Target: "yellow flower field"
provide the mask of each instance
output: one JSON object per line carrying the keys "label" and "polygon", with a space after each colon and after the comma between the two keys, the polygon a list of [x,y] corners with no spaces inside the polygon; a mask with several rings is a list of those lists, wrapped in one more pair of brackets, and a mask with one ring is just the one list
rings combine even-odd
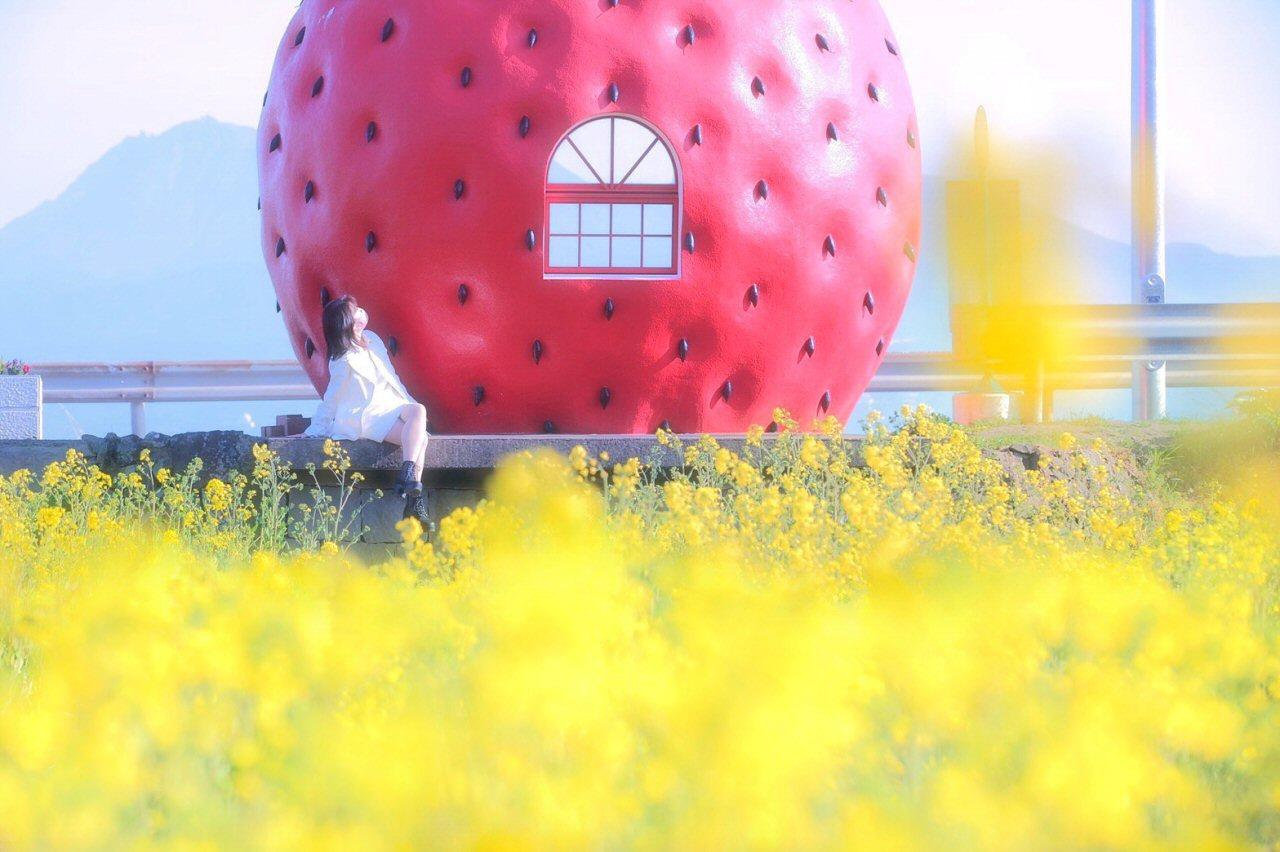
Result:
{"label": "yellow flower field", "polygon": [[[44,471],[0,480],[0,846],[440,847],[861,847],[868,848],[1257,847],[1280,843],[1280,553],[1274,504],[1225,492],[1159,497],[1123,486],[1100,447],[1066,436],[1059,444],[1077,476],[1009,478],[960,429],[915,410],[895,430],[874,421],[861,459],[845,450],[832,419],[809,435],[785,417],[776,445],[753,429],[744,452],[659,435],[687,464],[667,479],[644,461],[525,453],[502,464],[482,505],[445,517],[433,543],[409,520],[402,552],[372,567],[351,554],[337,507],[319,503],[306,518],[288,518],[276,496],[295,487],[264,447],[253,477],[196,485],[196,472],[140,470],[111,478],[73,457]],[[346,477],[346,457],[335,444],[326,463]]]}

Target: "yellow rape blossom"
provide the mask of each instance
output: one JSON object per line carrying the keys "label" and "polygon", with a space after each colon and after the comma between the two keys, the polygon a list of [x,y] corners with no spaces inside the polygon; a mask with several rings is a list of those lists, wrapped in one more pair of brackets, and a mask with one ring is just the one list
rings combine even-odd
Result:
{"label": "yellow rape blossom", "polygon": [[37,526],[43,530],[50,530],[56,527],[61,521],[65,515],[65,510],[60,507],[49,506],[39,509],[36,516]]}
{"label": "yellow rape blossom", "polygon": [[229,508],[231,499],[231,489],[227,484],[217,477],[209,479],[204,489],[205,505],[211,512],[224,512]]}
{"label": "yellow rape blossom", "polygon": [[[0,482],[0,847],[241,846],[248,835],[270,846],[457,846],[461,847],[1270,848],[1280,842],[1280,725],[1280,538],[1258,497],[1153,495],[1095,445],[1043,451],[1044,469],[1007,471],[954,425],[910,407],[895,430],[873,417],[859,448],[828,423],[804,433],[779,409],[776,441],[753,429],[740,453],[707,438],[687,447],[665,432],[673,469],[588,454],[523,453],[503,461],[480,504],[445,515],[432,542],[413,518],[397,523],[398,544],[360,546],[319,526],[337,510],[331,504],[288,504],[289,517],[320,530],[303,549],[264,549],[276,486],[234,474],[200,483],[192,471],[167,475],[157,496],[128,476],[104,479],[80,456]],[[253,460],[290,490],[289,474],[263,444]],[[348,461],[336,442],[325,454],[338,473]]]}

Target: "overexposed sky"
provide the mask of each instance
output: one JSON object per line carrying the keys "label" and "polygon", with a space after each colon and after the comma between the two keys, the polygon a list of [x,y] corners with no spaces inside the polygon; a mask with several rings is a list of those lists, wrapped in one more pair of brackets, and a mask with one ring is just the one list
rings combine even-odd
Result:
{"label": "overexposed sky", "polygon": [[[1130,2],[1126,0],[882,0],[903,46],[920,117],[928,170],[943,174],[947,143],[958,133],[969,133],[977,103],[988,106],[993,136],[1017,140],[1025,151],[1056,149],[1066,157],[1079,194],[1078,219],[1093,230],[1128,241],[1130,138]],[[1280,158],[1275,155],[1280,128],[1280,0],[1165,0],[1163,130],[1170,240],[1204,243],[1221,251],[1238,254],[1280,254]]]}
{"label": "overexposed sky", "polygon": [[87,167],[125,137],[143,132],[158,133],[184,121],[208,115],[239,124],[255,126],[278,43],[298,4],[291,0],[0,0],[0,225],[59,193]]}
{"label": "overexposed sky", "polygon": [[[0,225],[61,192],[82,170],[120,140],[143,131],[155,133],[204,114],[246,126],[255,124],[276,45],[297,4],[291,0],[0,0]],[[1129,3],[1124,0],[882,0],[897,31],[917,99],[927,170],[945,174],[957,139],[967,136],[977,104],[988,106],[994,134],[1031,151],[1053,148],[1064,156],[1080,190],[1071,212],[1081,224],[1112,237],[1127,239],[1129,140]],[[1199,241],[1219,250],[1240,254],[1280,254],[1280,122],[1280,0],[1166,0],[1166,67],[1165,130],[1171,240]]]}

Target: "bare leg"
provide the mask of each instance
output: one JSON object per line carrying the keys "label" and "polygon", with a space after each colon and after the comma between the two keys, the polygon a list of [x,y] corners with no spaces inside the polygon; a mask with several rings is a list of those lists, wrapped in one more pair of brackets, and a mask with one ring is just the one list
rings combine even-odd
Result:
{"label": "bare leg", "polygon": [[[421,481],[424,470],[427,440],[425,408],[419,404],[408,404],[400,410],[397,421],[384,440],[401,446],[404,462],[401,477],[397,479],[397,493],[406,498],[404,517],[415,518],[426,528],[431,528],[432,524]],[[407,481],[403,478],[411,475],[416,478]]]}
{"label": "bare leg", "polygon": [[427,441],[426,428],[426,410],[420,403],[403,406],[398,421],[386,438],[387,442],[401,446],[404,461],[414,461],[420,479],[424,467]]}
{"label": "bare leg", "polygon": [[429,437],[426,431],[425,422],[425,411],[423,419],[424,423],[421,439],[421,447],[418,455],[416,459],[417,464],[417,468],[420,472],[425,470],[425,460],[428,441]]}

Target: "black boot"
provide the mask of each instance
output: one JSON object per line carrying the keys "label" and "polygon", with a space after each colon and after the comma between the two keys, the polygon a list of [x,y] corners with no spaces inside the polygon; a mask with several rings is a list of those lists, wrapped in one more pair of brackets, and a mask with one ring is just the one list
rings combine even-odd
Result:
{"label": "black boot", "polygon": [[426,533],[430,534],[433,527],[432,520],[428,508],[424,490],[420,487],[410,492],[406,498],[404,518],[412,517],[417,519]]}
{"label": "black boot", "polygon": [[420,488],[421,484],[419,480],[415,462],[411,460],[403,461],[401,470],[395,483],[396,495],[404,499],[416,487]]}

